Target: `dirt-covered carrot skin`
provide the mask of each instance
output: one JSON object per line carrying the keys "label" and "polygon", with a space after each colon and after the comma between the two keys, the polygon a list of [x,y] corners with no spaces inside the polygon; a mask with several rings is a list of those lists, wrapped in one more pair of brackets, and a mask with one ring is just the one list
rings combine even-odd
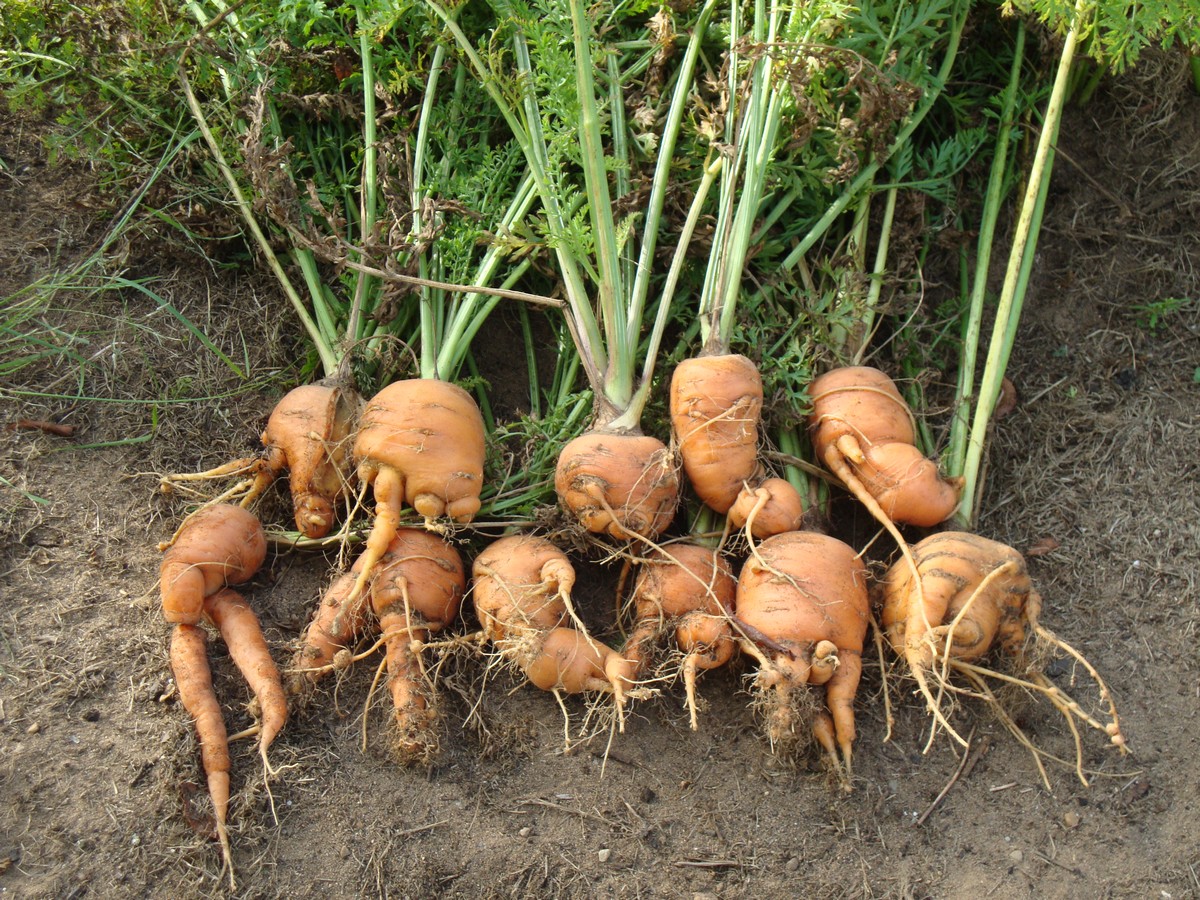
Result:
{"label": "dirt-covered carrot skin", "polygon": [[803,523],[804,509],[802,496],[791,483],[782,478],[767,478],[753,488],[747,483],[728,512],[730,526],[738,530],[749,525],[751,534],[758,540],[799,529]]}
{"label": "dirt-covered carrot skin", "polygon": [[288,471],[297,529],[307,537],[316,539],[327,536],[334,521],[337,504],[352,484],[351,443],[363,401],[354,389],[337,383],[321,382],[295,388],[283,397],[273,410],[261,438],[266,454],[250,494],[255,497],[284,470]]}
{"label": "dirt-covered carrot skin", "polygon": [[[761,661],[755,686],[765,693],[767,728],[773,747],[786,747],[796,741],[798,726],[808,724],[836,766],[839,747],[844,765],[843,783],[848,785],[855,729],[853,705],[862,670],[861,655],[869,619],[869,606],[866,568],[851,547],[833,538],[814,533],[795,532],[778,535],[762,541],[742,569],[737,588],[736,617],[758,641],[743,640],[743,646]],[[825,708],[809,723],[800,723],[798,712],[804,685],[825,685]]]}
{"label": "dirt-covered carrot skin", "polygon": [[339,575],[333,580],[323,594],[313,618],[306,627],[300,639],[300,646],[293,658],[290,672],[285,685],[287,694],[302,703],[309,699],[314,685],[334,666],[337,653],[347,651],[356,638],[366,630],[369,617],[369,607],[366,603],[346,604],[362,567],[361,555],[350,570]]}
{"label": "dirt-covered carrot skin", "polygon": [[657,537],[672,523],[678,502],[679,480],[671,452],[660,440],[637,431],[597,429],[574,439],[561,450],[556,469],[555,486],[560,502],[588,532],[608,535],[621,540]]}
{"label": "dirt-covered carrot skin", "polygon": [[168,622],[193,625],[198,624],[203,616],[205,598],[225,586],[245,583],[258,571],[266,557],[266,540],[261,524],[253,513],[232,504],[219,504],[202,509],[186,521],[174,541],[164,554],[160,567],[160,585],[163,613]]}
{"label": "dirt-covered carrot skin", "polygon": [[923,456],[915,445],[915,431],[912,414],[892,380],[884,373],[871,367],[846,367],[830,371],[815,380],[810,389],[813,406],[809,421],[816,456],[855,493],[859,483],[889,520],[928,528],[947,519],[958,505],[961,481],[942,478],[935,463]]}
{"label": "dirt-covered carrot skin", "polygon": [[219,703],[214,692],[207,652],[207,638],[203,627],[179,623],[173,631],[170,649],[171,666],[181,702],[194,721],[209,792],[213,804],[217,835],[221,844],[225,865],[230,868],[232,885],[231,853],[227,828],[231,766],[227,733]]}
{"label": "dirt-covered carrot skin", "polygon": [[422,669],[420,644],[450,624],[457,616],[466,587],[465,569],[457,551],[438,536],[420,529],[405,528],[399,530],[388,547],[370,587],[371,602],[386,644],[386,661],[394,710],[393,750],[401,763],[425,760],[437,747],[437,737],[433,727],[437,717],[437,710],[432,704],[432,686]]}
{"label": "dirt-covered carrot skin", "polygon": [[256,699],[259,717],[259,748],[265,759],[266,751],[284,726],[288,717],[288,707],[280,673],[272,657],[257,616],[242,596],[231,589],[225,588],[206,598],[204,605],[205,613],[218,629],[234,663],[245,679]]}
{"label": "dirt-covered carrot skin", "polygon": [[718,513],[727,513],[746,483],[754,477],[757,467],[758,428],[763,402],[763,391],[761,377],[754,363],[741,354],[718,354],[687,358],[676,367],[670,385],[670,416],[684,470],[698,497]]}
{"label": "dirt-covered carrot skin", "polygon": [[532,630],[545,631],[564,624],[568,615],[566,600],[575,582],[575,571],[565,553],[547,539],[532,535],[512,535],[495,540],[474,560],[472,596],[476,613],[485,636],[494,642]]}
{"label": "dirt-covered carrot skin", "polygon": [[684,656],[681,664],[692,728],[698,728],[695,687],[698,671],[720,667],[731,659],[737,649],[728,615],[734,604],[737,582],[727,561],[713,549],[694,544],[673,543],[653,552],[642,564],[630,599],[634,608],[635,622],[622,654],[633,665],[629,679],[637,680],[647,671],[657,645],[665,633],[673,630],[676,644]]}

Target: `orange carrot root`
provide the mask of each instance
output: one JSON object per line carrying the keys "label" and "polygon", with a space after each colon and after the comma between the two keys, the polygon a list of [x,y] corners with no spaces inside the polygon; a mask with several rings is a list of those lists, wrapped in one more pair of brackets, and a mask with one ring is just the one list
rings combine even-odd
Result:
{"label": "orange carrot root", "polygon": [[[768,695],[767,729],[773,745],[787,745],[796,728],[795,715],[801,686],[807,684],[825,686],[825,703],[832,726],[833,742],[842,753],[838,773],[844,785],[849,784],[855,728],[853,702],[861,675],[861,654],[870,615],[865,568],[853,549],[835,539],[818,534],[792,532],[765,539],[744,566],[737,586],[736,619],[749,627],[744,631],[766,637],[772,646],[761,650],[757,642],[744,635],[742,645],[762,662],[756,686]],[[823,747],[824,720],[819,718],[808,724]]]}
{"label": "orange carrot root", "polygon": [[223,863],[229,872],[231,889],[236,889],[227,823],[230,794],[230,759],[227,732],[213,686],[207,655],[207,637],[202,627],[179,623],[173,631],[170,650],[171,665],[181,702],[194,721],[210,796],[213,804],[216,833],[222,849]]}
{"label": "orange carrot root", "polygon": [[160,585],[164,617],[168,622],[195,625],[202,619],[205,598],[225,586],[244,583],[254,575],[265,560],[266,542],[262,527],[256,516],[241,507],[228,504],[217,504],[201,510],[187,521],[165,553],[160,566]]}
{"label": "orange carrot root", "polygon": [[260,718],[259,745],[264,764],[270,772],[266,752],[288,719],[287,702],[279,670],[273,660],[256,615],[241,595],[230,589],[223,589],[205,599],[205,611],[219,631],[229,650],[231,658],[249,685],[256,699]]}
{"label": "orange carrot root", "polygon": [[428,520],[445,516],[458,523],[469,523],[479,510],[485,452],[484,424],[478,406],[468,393],[454,384],[433,379],[410,379],[389,384],[370,400],[361,418],[354,445],[358,479],[364,485],[373,485],[376,503],[375,520],[363,553],[362,568],[346,602],[353,603],[362,597],[376,567],[399,528],[402,509],[406,503]]}
{"label": "orange carrot root", "polygon": [[283,397],[272,412],[261,438],[266,451],[265,463],[243,505],[247,504],[273,481],[283,469],[287,468],[297,529],[308,538],[321,538],[328,534],[334,521],[337,503],[351,488],[350,446],[363,401],[355,390],[339,382],[328,380],[298,387]]}
{"label": "orange carrot root", "polygon": [[423,530],[407,528],[399,530],[387,550],[370,590],[371,601],[386,643],[386,661],[394,710],[393,749],[398,761],[405,763],[424,761],[437,749],[437,737],[434,725],[437,719],[432,680],[426,675],[420,646],[431,634],[441,631],[457,616],[466,585],[465,571],[457,551],[439,537]]}
{"label": "orange carrot root", "polygon": [[727,614],[734,602],[736,581],[727,562],[712,549],[692,544],[674,543],[653,552],[642,566],[630,601],[634,607],[635,623],[622,654],[630,664],[629,681],[639,680],[648,669],[657,644],[665,632],[674,628],[676,642],[684,656],[680,669],[684,676],[688,708],[693,730],[698,728],[695,682],[698,671],[717,667],[729,661],[736,649]]}
{"label": "orange carrot root", "polygon": [[728,513],[730,527],[737,529],[748,527],[753,537],[760,540],[774,535],[797,530],[801,527],[804,514],[803,501],[799,493],[791,483],[781,478],[770,478],[763,481],[753,490],[748,486],[743,489]]}
{"label": "orange carrot root", "polygon": [[726,513],[734,503],[746,481],[753,477],[757,467],[758,426],[761,416],[763,393],[761,378],[754,362],[739,354],[720,354],[686,359],[676,367],[670,386],[670,411],[673,429],[685,472],[696,493],[704,503],[719,513]]}
{"label": "orange carrot root", "polygon": [[[816,379],[811,386],[813,409],[809,419],[816,455],[863,501],[858,486],[873,498],[889,521],[928,527],[938,524],[951,515],[958,504],[961,480],[942,479],[935,464],[923,457],[915,446],[916,432],[912,414],[889,376],[871,367],[849,367],[832,370]],[[854,479],[847,479],[845,472],[853,472]]]}
{"label": "orange carrot root", "polygon": [[487,547],[476,559],[473,566],[474,584],[472,595],[477,616],[488,639],[494,642],[532,630],[543,631],[564,624],[568,616],[567,602],[575,579],[574,570],[565,554],[551,542],[543,538],[529,535],[518,535],[500,538]]}
{"label": "orange carrot root", "polygon": [[366,630],[368,617],[368,603],[347,604],[347,600],[361,570],[361,557],[350,570],[338,576],[325,591],[314,616],[301,636],[299,648],[294,655],[286,683],[287,695],[302,704],[307,703],[317,682],[334,667],[335,658],[339,652],[347,650],[357,637]]}
{"label": "orange carrot root", "polygon": [[[1125,741],[1110,690],[1093,667],[1078,651],[1049,634],[1038,622],[1042,599],[1033,589],[1022,554],[1007,546],[970,533],[944,532],[922,540],[912,548],[916,571],[904,560],[893,565],[877,587],[882,608],[881,626],[887,639],[917,679],[931,678],[940,686],[949,686],[950,671],[962,671],[977,687],[985,677],[1017,683],[1032,693],[1045,696],[1068,720],[1074,734],[1076,718],[1105,733],[1113,744],[1124,750]],[[1026,653],[1029,634],[1078,660],[1095,682],[1109,719],[1107,724],[1090,715],[1064,691],[1047,682],[1037,662]],[[996,672],[975,663],[998,647],[1013,666],[1014,675]],[[1081,771],[1082,761],[1077,740],[1077,770]],[[982,695],[996,703],[989,690]],[[1006,721],[1010,721],[1003,710],[996,711]]]}
{"label": "orange carrot root", "polygon": [[656,538],[672,523],[678,501],[679,480],[670,452],[661,441],[636,431],[613,431],[598,429],[571,440],[561,451],[556,470],[555,485],[560,502],[588,532],[608,535],[623,540]]}

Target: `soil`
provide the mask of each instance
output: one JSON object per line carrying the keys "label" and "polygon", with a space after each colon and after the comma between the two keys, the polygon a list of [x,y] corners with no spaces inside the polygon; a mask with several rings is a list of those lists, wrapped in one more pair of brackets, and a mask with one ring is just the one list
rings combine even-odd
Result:
{"label": "soil", "polygon": [[[599,733],[563,752],[563,716],[551,697],[464,660],[446,665],[442,751],[428,768],[398,768],[388,757],[384,706],[362,713],[375,666],[364,662],[291,721],[271,752],[280,774],[266,786],[251,740],[234,745],[231,827],[240,896],[701,897],[1200,897],[1200,813],[1197,624],[1200,595],[1200,435],[1200,100],[1169,61],[1153,61],[1068,116],[1029,301],[1010,369],[1019,404],[994,426],[980,532],[1029,552],[1031,573],[1046,601],[1043,621],[1088,656],[1111,683],[1133,753],[1122,758],[1096,732],[1082,734],[1088,787],[1066,766],[1049,762],[1047,790],[1029,753],[977,703],[963,703],[954,721],[972,740],[969,755],[943,735],[924,753],[930,721],[906,687],[897,696],[895,733],[886,743],[879,661],[870,653],[859,706],[853,794],[842,793],[814,757],[791,764],[773,755],[750,710],[743,665],[702,677],[702,727],[691,733],[679,691],[637,706],[624,734]],[[253,451],[266,414],[291,378],[298,342],[273,283],[245,269],[217,272],[157,245],[135,240],[119,247],[127,278],[148,278],[161,303],[131,288],[60,292],[43,322],[55,341],[71,334],[71,354],[52,368],[33,364],[0,382],[4,421],[51,419],[78,427],[69,439],[27,428],[0,430],[0,894],[33,898],[213,896],[227,893],[191,724],[174,695],[167,658],[169,630],[156,606],[157,544],[172,532],[183,503],[158,494],[158,473],[200,469]],[[0,121],[0,297],[91,251],[103,237],[110,210],[84,166],[49,166],[36,127]],[[332,554],[277,552],[248,592],[283,663],[336,561]],[[1045,751],[1073,759],[1073,742],[1062,717],[1045,703],[1028,702],[1018,716],[1023,730]],[[249,726],[246,691],[218,640],[210,652],[231,731]],[[199,346],[171,309],[194,321],[248,375],[245,379]],[[582,601],[600,619],[608,602],[600,583]],[[1069,688],[1073,670],[1059,664],[1050,671]],[[262,512],[282,521],[278,494]],[[586,710],[568,702],[576,729]],[[57,399],[78,390],[91,400]]]}

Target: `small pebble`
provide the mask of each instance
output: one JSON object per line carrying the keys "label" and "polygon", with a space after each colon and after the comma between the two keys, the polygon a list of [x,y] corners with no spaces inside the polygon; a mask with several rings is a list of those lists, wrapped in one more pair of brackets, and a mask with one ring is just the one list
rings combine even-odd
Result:
{"label": "small pebble", "polygon": [[135,847],[139,846],[141,842],[141,838],[138,834],[134,834],[131,838],[131,846]]}
{"label": "small pebble", "polygon": [[1065,826],[1070,829],[1076,828],[1081,822],[1081,816],[1076,812],[1072,810],[1065,813],[1063,817],[1063,821]]}
{"label": "small pebble", "polygon": [[1009,860],[1015,864],[1020,864],[1023,860],[1023,852],[1020,850],[1014,850],[1009,853]]}
{"label": "small pebble", "polygon": [[800,861],[798,857],[793,857],[788,859],[785,865],[786,872],[792,873],[796,872],[800,866]]}
{"label": "small pebble", "polygon": [[597,855],[599,862],[606,863],[610,859],[612,852],[609,848],[604,848],[599,850]]}
{"label": "small pebble", "polygon": [[518,833],[520,837],[528,837],[531,833],[533,829],[529,826],[525,826],[520,829]]}
{"label": "small pebble", "polygon": [[27,730],[26,728],[27,733],[32,735],[40,732],[40,725],[35,722],[28,726]]}

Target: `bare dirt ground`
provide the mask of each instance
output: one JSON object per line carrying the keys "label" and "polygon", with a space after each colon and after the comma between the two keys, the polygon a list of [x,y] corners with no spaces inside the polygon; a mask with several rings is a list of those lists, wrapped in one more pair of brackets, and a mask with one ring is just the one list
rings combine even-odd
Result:
{"label": "bare dirt ground", "polygon": [[[373,707],[364,751],[362,709],[374,666],[360,665],[315,707],[296,715],[272,750],[282,775],[266,790],[251,741],[235,746],[232,836],[241,896],[750,897],[1200,897],[1200,813],[1197,628],[1200,560],[1200,383],[1200,98],[1163,62],[1068,115],[1031,297],[1010,373],[1021,403],[996,425],[981,533],[1023,549],[1057,547],[1030,558],[1031,572],[1047,603],[1043,621],[1087,654],[1113,686],[1133,753],[1122,759],[1095,733],[1083,735],[1091,787],[1056,765],[1047,791],[1028,755],[994,719],[967,705],[955,721],[975,738],[961,775],[959,748],[944,737],[923,753],[929,720],[906,692],[892,741],[885,743],[878,660],[870,654],[859,702],[855,792],[844,796],[815,761],[789,765],[773,757],[748,708],[743,666],[704,677],[702,729],[690,733],[678,693],[642,706],[606,755],[606,733],[563,754],[561,714],[551,697],[494,674],[480,702],[478,663],[449,666],[442,753],[430,769],[398,769],[387,757],[383,706]],[[294,372],[281,367],[297,343],[272,284],[255,276],[213,272],[148,246],[128,246],[130,276],[158,275],[154,290],[199,325],[252,376],[246,383],[199,347],[173,316],[138,291],[60,294],[45,322],[75,334],[73,363],[31,368],[1,385],[4,421],[53,418],[79,427],[70,439],[28,430],[0,430],[0,516],[0,894],[34,898],[211,896],[226,894],[190,721],[171,693],[167,628],[156,605],[157,543],[171,533],[181,508],[158,495],[156,473],[195,470],[253,450],[266,413]],[[91,174],[81,168],[48,168],[35,129],[0,121],[0,297],[93,247],[105,228]],[[248,591],[282,664],[334,561],[319,554],[278,553]],[[1020,719],[1029,736],[1052,753],[1074,754],[1063,719],[1045,704],[1029,705]],[[247,725],[246,693],[219,641],[210,650],[231,731]],[[1156,302],[1190,297],[1191,305],[1162,316]],[[603,618],[609,601],[596,589],[587,615]],[[69,404],[52,396],[79,388],[93,400]]]}

